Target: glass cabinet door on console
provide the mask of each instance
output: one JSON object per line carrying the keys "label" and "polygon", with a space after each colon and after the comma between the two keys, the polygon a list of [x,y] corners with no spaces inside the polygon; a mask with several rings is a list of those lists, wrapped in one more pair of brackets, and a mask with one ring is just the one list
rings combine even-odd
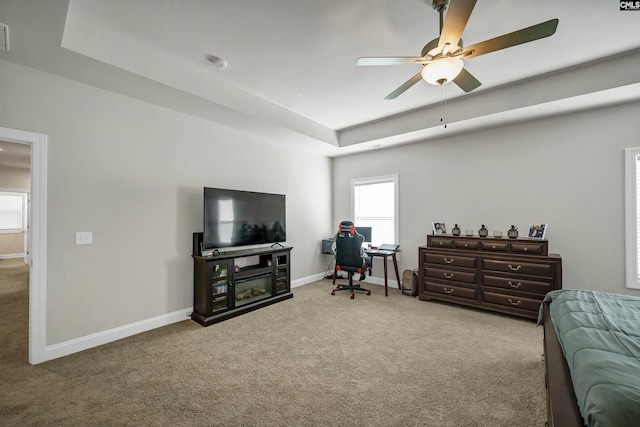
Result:
{"label": "glass cabinet door on console", "polygon": [[231,307],[230,300],[230,263],[227,261],[222,261],[218,263],[207,263],[211,274],[211,301],[209,314],[212,315],[218,312],[229,309]]}
{"label": "glass cabinet door on console", "polygon": [[276,262],[276,269],[275,273],[276,281],[276,292],[277,294],[289,292],[289,256],[288,252],[283,254],[275,254]]}

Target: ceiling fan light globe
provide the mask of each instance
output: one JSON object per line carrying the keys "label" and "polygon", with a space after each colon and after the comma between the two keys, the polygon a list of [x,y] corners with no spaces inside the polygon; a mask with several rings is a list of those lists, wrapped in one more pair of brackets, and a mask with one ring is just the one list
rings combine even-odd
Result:
{"label": "ceiling fan light globe", "polygon": [[426,65],[421,72],[422,78],[428,83],[434,85],[441,85],[449,82],[455,79],[461,71],[464,65],[462,60],[458,58],[447,57],[439,59]]}

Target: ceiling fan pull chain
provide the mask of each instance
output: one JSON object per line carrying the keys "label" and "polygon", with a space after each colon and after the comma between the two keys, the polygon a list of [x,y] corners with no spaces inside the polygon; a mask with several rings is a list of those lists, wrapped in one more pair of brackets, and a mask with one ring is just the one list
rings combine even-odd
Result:
{"label": "ceiling fan pull chain", "polygon": [[441,113],[441,119],[440,121],[444,123],[444,128],[448,128],[445,120],[444,122],[444,118],[446,114],[446,88],[444,84],[440,84],[441,90],[441,99],[440,103]]}

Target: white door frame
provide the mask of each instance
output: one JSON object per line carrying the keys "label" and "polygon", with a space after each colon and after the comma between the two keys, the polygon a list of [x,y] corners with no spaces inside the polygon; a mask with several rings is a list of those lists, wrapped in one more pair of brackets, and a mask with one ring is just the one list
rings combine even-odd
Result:
{"label": "white door frame", "polygon": [[0,128],[0,139],[15,143],[31,145],[31,166],[30,170],[31,204],[31,226],[29,300],[29,352],[28,359],[30,364],[36,364],[46,361],[46,280],[47,262],[46,258],[47,250],[47,145],[47,135],[1,127]]}

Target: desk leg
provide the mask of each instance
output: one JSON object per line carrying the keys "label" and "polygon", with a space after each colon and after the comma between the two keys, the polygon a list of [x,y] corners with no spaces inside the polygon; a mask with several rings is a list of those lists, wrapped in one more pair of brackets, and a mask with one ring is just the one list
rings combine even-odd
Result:
{"label": "desk leg", "polygon": [[399,272],[397,263],[396,254],[392,254],[393,264],[394,264],[395,272],[397,280],[398,287],[400,290],[402,289],[400,280],[399,276]]}
{"label": "desk leg", "polygon": [[385,287],[385,296],[388,296],[388,283],[387,264],[387,257],[383,257],[384,267],[384,277],[385,283],[384,281]]}

